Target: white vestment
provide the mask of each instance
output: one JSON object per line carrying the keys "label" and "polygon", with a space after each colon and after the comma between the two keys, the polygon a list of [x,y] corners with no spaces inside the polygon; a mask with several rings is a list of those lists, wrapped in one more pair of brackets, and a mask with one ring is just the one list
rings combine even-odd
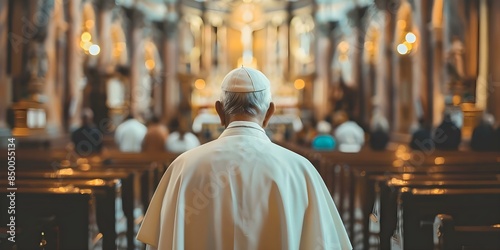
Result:
{"label": "white vestment", "polygon": [[273,250],[278,249],[287,250],[352,249],[343,224],[329,192],[320,176],[311,163],[301,156],[272,143],[257,123],[237,121],[230,124],[218,139],[200,146],[181,155],[171,164],[161,180],[152,199],[136,239],[158,249],[193,250],[207,249],[214,250],[236,249],[245,250]]}

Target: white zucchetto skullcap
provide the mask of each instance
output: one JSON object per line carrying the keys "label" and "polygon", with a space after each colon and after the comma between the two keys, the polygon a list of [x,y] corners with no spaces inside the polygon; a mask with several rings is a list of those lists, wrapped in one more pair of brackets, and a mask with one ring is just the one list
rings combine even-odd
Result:
{"label": "white zucchetto skullcap", "polygon": [[245,93],[262,91],[270,88],[270,80],[261,72],[255,69],[245,67],[241,67],[233,70],[226,75],[222,82],[221,89],[224,91],[228,92]]}

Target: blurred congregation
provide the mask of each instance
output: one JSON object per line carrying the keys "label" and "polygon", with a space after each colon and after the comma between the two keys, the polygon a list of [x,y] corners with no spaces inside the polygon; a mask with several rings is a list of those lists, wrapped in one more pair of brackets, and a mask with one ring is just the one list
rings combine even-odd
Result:
{"label": "blurred congregation", "polygon": [[[272,141],[307,158],[320,174],[334,200],[354,249],[500,249],[500,47],[496,46],[500,39],[500,1],[485,0],[0,0],[0,103],[0,160],[2,167],[0,207],[0,249],[143,249],[144,245],[134,239],[155,189],[164,172],[179,154],[216,139],[224,129],[213,105],[221,96],[221,83],[225,75],[234,68],[243,66],[258,69],[269,78],[276,111],[265,130]],[[15,242],[8,240],[12,235],[9,192],[16,186]],[[10,165],[15,165],[15,186],[5,174]],[[15,159],[7,156],[15,149]]]}

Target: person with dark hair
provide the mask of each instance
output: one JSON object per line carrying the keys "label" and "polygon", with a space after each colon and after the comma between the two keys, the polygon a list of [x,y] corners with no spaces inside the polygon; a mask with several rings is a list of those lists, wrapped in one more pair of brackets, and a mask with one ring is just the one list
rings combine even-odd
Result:
{"label": "person with dark hair", "polygon": [[369,143],[370,147],[374,150],[385,150],[386,147],[389,141],[389,124],[386,118],[379,112],[381,111],[375,111],[373,116],[372,119],[370,129],[370,138]]}
{"label": "person with dark hair", "polygon": [[168,129],[162,124],[160,120],[157,116],[153,116],[149,122],[146,134],[142,143],[142,152],[151,151],[165,151],[165,143],[168,136]]}
{"label": "person with dark hair", "polygon": [[419,127],[413,132],[411,140],[409,145],[411,149],[416,150],[423,151],[429,149],[425,146],[432,142],[432,139],[430,126],[427,125],[423,117],[422,117],[420,118],[419,119]]}
{"label": "person with dark hair", "polygon": [[458,127],[452,120],[450,113],[446,113],[442,122],[437,128],[434,133],[433,138],[435,143],[436,149],[447,150],[457,150],[461,141],[461,131]]}
{"label": "person with dark hair", "polygon": [[305,158],[272,142],[264,130],[275,110],[271,95],[270,80],[258,70],[242,67],[230,72],[222,81],[220,98],[215,105],[221,124],[225,129],[217,139],[181,154],[169,167],[157,187],[137,235],[138,240],[147,244],[149,249],[169,249],[224,250],[243,249],[247,250],[270,249],[300,249],[311,250],[319,248],[348,250],[352,248],[344,226],[330,194],[323,180],[312,164]]}
{"label": "person with dark hair", "polygon": [[495,151],[495,131],[493,126],[494,124],[494,117],[490,114],[485,113],[479,125],[474,128],[471,138],[470,146],[472,150],[479,151]]}
{"label": "person with dark hair", "polygon": [[81,156],[88,156],[94,154],[100,153],[102,151],[103,143],[103,137],[102,133],[95,125],[93,121],[93,112],[90,108],[86,108],[82,110],[81,118],[82,120],[82,126],[74,131],[71,135],[71,139],[76,153]]}

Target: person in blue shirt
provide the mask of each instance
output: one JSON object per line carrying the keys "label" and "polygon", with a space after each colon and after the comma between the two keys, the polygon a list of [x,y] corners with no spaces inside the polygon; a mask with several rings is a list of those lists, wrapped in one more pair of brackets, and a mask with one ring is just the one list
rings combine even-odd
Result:
{"label": "person in blue shirt", "polygon": [[315,150],[334,150],[336,145],[336,142],[333,136],[330,134],[331,130],[331,124],[326,121],[322,121],[318,122],[317,127],[318,135],[314,137],[314,138],[312,142],[312,148]]}

